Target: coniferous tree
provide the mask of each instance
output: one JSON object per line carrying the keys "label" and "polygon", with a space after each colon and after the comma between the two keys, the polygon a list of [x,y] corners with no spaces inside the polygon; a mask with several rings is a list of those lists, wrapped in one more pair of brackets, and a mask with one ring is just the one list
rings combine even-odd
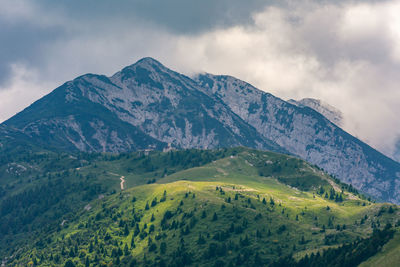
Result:
{"label": "coniferous tree", "polygon": [[134,232],[133,236],[136,237],[140,232],[139,224],[137,223],[136,223]]}
{"label": "coniferous tree", "polygon": [[124,255],[127,256],[130,254],[127,244],[125,244],[124,249]]}
{"label": "coniferous tree", "polygon": [[151,207],[153,207],[157,205],[157,197],[156,197],[152,200],[151,205]]}
{"label": "coniferous tree", "polygon": [[206,212],[204,209],[202,212],[201,218],[206,218],[207,214],[206,216]]}
{"label": "coniferous tree", "polygon": [[66,261],[64,265],[64,267],[75,267],[75,265],[72,260],[71,261],[70,259]]}
{"label": "coniferous tree", "polygon": [[131,249],[135,248],[136,246],[135,245],[134,236],[132,236],[131,241]]}
{"label": "coniferous tree", "polygon": [[197,244],[201,245],[206,243],[205,239],[204,238],[200,232],[199,234],[199,238],[198,236]]}
{"label": "coniferous tree", "polygon": [[270,205],[274,206],[275,204],[275,203],[272,197],[270,197]]}
{"label": "coniferous tree", "polygon": [[125,224],[124,231],[124,235],[127,236],[129,235],[129,229],[127,224]]}
{"label": "coniferous tree", "polygon": [[165,254],[167,249],[167,245],[166,242],[162,241],[164,242],[161,242],[160,247],[160,252],[161,254]]}

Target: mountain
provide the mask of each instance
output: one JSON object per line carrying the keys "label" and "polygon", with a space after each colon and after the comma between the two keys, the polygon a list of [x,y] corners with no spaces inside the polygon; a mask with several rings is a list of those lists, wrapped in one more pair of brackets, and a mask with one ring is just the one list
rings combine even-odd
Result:
{"label": "mountain", "polygon": [[341,129],[315,110],[308,107],[293,105],[270,94],[257,89],[249,84],[230,76],[203,74],[195,78],[208,93],[219,97],[237,114],[245,121],[254,127],[257,131],[293,154],[321,167],[342,180],[374,196],[384,200],[399,203],[400,184],[397,180],[400,176],[400,164],[387,157]]}
{"label": "mountain", "polygon": [[[400,203],[400,183],[396,182],[400,175],[400,164],[386,157],[364,143],[345,132],[322,115],[311,108],[293,105],[233,77],[202,74],[192,79],[167,68],[152,58],[145,58],[109,77],[101,75],[87,74],[66,83],[5,122],[0,126],[13,134],[8,134],[6,140],[13,140],[12,143],[23,148],[26,142],[34,146],[56,151],[116,152],[176,148],[213,148],[243,146],[286,153],[298,156],[324,169],[330,173],[379,199]],[[4,133],[0,141],[5,139]]]}
{"label": "mountain", "polygon": [[235,114],[219,99],[205,94],[199,89],[199,85],[187,77],[167,69],[158,62],[150,58],[145,58],[115,74],[111,77],[88,74],[66,83],[4,123],[11,128],[16,128],[37,142],[47,143],[55,148],[72,151],[77,150],[91,152],[117,152],[150,149],[162,149],[170,143],[172,147],[183,148],[195,147],[200,148],[229,147],[238,145],[280,151],[284,150],[261,135]]}
{"label": "mountain", "polygon": [[34,152],[29,154],[12,154],[14,166],[20,165],[21,173],[0,168],[1,181],[0,197],[0,256],[5,266],[232,266],[315,266],[325,261],[327,266],[355,266],[374,255],[379,256],[380,247],[398,239],[398,234],[392,239],[394,233],[398,228],[399,207],[395,205],[371,202],[349,185],[341,183],[316,167],[296,157],[244,148],[211,150],[189,150],[162,152],[139,152],[118,154]]}
{"label": "mountain", "polygon": [[334,107],[318,99],[309,98],[305,98],[297,101],[292,99],[291,99],[286,102],[299,106],[307,107],[311,108],[320,113],[333,123],[341,127],[343,122],[343,115],[341,111]]}
{"label": "mountain", "polygon": [[394,152],[393,153],[392,158],[398,162],[400,162],[400,138],[398,138],[395,144]]}

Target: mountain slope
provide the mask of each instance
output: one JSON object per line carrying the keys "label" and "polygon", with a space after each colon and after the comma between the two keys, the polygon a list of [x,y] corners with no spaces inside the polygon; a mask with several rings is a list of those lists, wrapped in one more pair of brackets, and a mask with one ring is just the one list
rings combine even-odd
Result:
{"label": "mountain slope", "polygon": [[383,246],[380,252],[375,255],[359,265],[359,267],[363,267],[386,266],[396,266],[399,264],[400,260],[400,233],[398,232],[397,232],[392,240],[390,240],[387,244]]}
{"label": "mountain slope", "polygon": [[398,162],[400,162],[400,138],[398,138],[395,144],[395,145],[393,153],[392,158]]}
{"label": "mountain slope", "polygon": [[306,107],[299,107],[286,102],[268,93],[258,90],[249,84],[230,76],[217,76],[209,74],[199,75],[196,79],[205,91],[220,98],[237,114],[245,121],[257,129],[263,136],[267,137],[292,153],[308,161],[321,167],[330,173],[366,192],[381,199],[398,203],[400,199],[400,184],[398,180],[400,176],[400,164],[390,159],[361,141],[348,134],[313,109]]}
{"label": "mountain slope", "polygon": [[218,99],[209,96],[201,92],[195,82],[184,76],[169,70],[153,59],[145,58],[133,65],[125,68],[111,77],[89,74],[85,75],[65,84],[4,123],[5,125],[19,129],[34,140],[50,140],[50,144],[58,148],[69,150],[114,152],[129,151],[148,148],[152,149],[166,147],[168,143],[179,148],[199,147],[203,148],[226,147],[241,145],[263,149],[284,150],[258,133],[255,129],[244,122]]}
{"label": "mountain slope", "polygon": [[[260,266],[276,262],[283,257],[293,257],[297,260],[302,259],[304,255],[331,248],[371,236],[372,230],[382,229],[387,223],[396,224],[399,211],[396,205],[376,204],[369,201],[348,186],[340,183],[314,166],[294,157],[244,148],[235,149],[171,151],[166,153],[152,152],[146,156],[144,152],[115,155],[49,155],[41,157],[39,153],[30,157],[26,156],[15,162],[25,166],[29,162],[40,173],[32,173],[31,177],[38,177],[37,185],[28,182],[29,174],[22,176],[20,186],[27,189],[1,197],[1,212],[0,231],[11,218],[16,222],[7,234],[2,233],[0,253],[7,265],[22,265],[63,266],[67,264],[96,266],[100,265],[179,266],[247,265]],[[127,188],[120,190],[119,175],[126,177]],[[49,177],[46,167],[57,162],[62,165],[57,168],[53,166]],[[28,200],[32,188],[37,194],[33,201]],[[146,184],[150,176],[158,179],[154,184]],[[43,187],[45,180],[52,190],[38,189]],[[358,261],[374,254],[369,250]],[[57,185],[62,180],[75,186]],[[24,217],[27,225],[17,225]],[[91,192],[89,184],[96,185]],[[12,201],[20,198],[26,202]],[[70,188],[59,195],[63,188]],[[53,196],[59,197],[58,202]]]}
{"label": "mountain slope", "polygon": [[342,126],[343,120],[343,115],[341,111],[334,107],[318,99],[309,98],[305,98],[297,101],[292,99],[291,99],[286,102],[299,106],[307,107],[311,108],[320,113],[333,123],[339,126]]}
{"label": "mountain slope", "polygon": [[211,148],[244,146],[293,154],[321,167],[337,177],[374,196],[385,201],[400,202],[400,165],[345,132],[317,112],[307,107],[298,107],[257,89],[242,81],[228,76],[201,75],[194,79],[172,71],[153,59],[145,58],[109,77],[100,75],[88,74],[66,83],[5,122],[1,126],[9,131],[8,137],[0,133],[0,142],[12,139],[14,144],[29,144],[33,146],[62,151],[119,152],[152,149],[161,150],[168,147],[179,148]]}

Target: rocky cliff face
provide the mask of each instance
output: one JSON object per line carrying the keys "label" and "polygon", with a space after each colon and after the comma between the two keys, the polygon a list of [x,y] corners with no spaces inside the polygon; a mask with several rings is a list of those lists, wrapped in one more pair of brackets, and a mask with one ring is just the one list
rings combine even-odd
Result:
{"label": "rocky cliff face", "polygon": [[264,136],[296,155],[323,168],[330,173],[364,191],[382,199],[398,202],[400,199],[397,194],[400,190],[400,171],[398,164],[354,137],[345,132],[319,113],[312,109],[303,105],[293,105],[269,94],[255,88],[249,84],[229,76],[217,76],[209,74],[199,75],[196,79],[205,91],[220,98],[237,114],[245,121],[254,127]]}
{"label": "rocky cliff face", "polygon": [[5,140],[1,133],[1,128],[8,129],[8,135],[16,139],[23,139],[42,147],[74,151],[104,151],[117,152],[148,149],[162,149],[168,146],[176,148],[208,148],[242,146],[291,153],[319,166],[343,180],[377,197],[395,202],[400,202],[400,184],[399,179],[400,165],[345,132],[316,111],[303,105],[293,105],[269,94],[259,90],[244,82],[229,76],[200,75],[193,79],[170,70],[151,58],[145,58],[109,77],[91,74],[84,75],[66,83],[4,123],[0,128],[0,143]]}
{"label": "rocky cliff face", "polygon": [[309,98],[305,98],[297,101],[292,99],[291,99],[286,102],[302,107],[308,107],[313,109],[321,114],[336,125],[341,127],[343,122],[343,115],[341,111],[334,107],[318,99]]}
{"label": "rocky cliff face", "polygon": [[3,124],[18,129],[34,140],[47,140],[48,144],[58,148],[83,151],[118,152],[142,149],[161,149],[169,144],[176,148],[206,148],[244,146],[286,152],[282,148],[264,137],[228,108],[221,99],[206,94],[200,90],[199,84],[185,76],[170,70],[151,58],[145,58],[110,77],[88,74],[66,83]]}
{"label": "rocky cliff face", "polygon": [[400,162],[400,138],[398,138],[395,144],[394,152],[393,153],[392,158],[398,162]]}

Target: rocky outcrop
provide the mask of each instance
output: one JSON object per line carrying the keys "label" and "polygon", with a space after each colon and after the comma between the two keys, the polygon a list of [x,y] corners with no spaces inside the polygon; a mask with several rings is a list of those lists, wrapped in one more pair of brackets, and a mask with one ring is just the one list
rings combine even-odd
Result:
{"label": "rocky outcrop", "polygon": [[302,107],[308,107],[313,109],[321,114],[333,123],[341,127],[343,123],[343,116],[342,112],[338,109],[318,99],[308,98],[304,98],[298,101],[291,99],[286,102]]}

